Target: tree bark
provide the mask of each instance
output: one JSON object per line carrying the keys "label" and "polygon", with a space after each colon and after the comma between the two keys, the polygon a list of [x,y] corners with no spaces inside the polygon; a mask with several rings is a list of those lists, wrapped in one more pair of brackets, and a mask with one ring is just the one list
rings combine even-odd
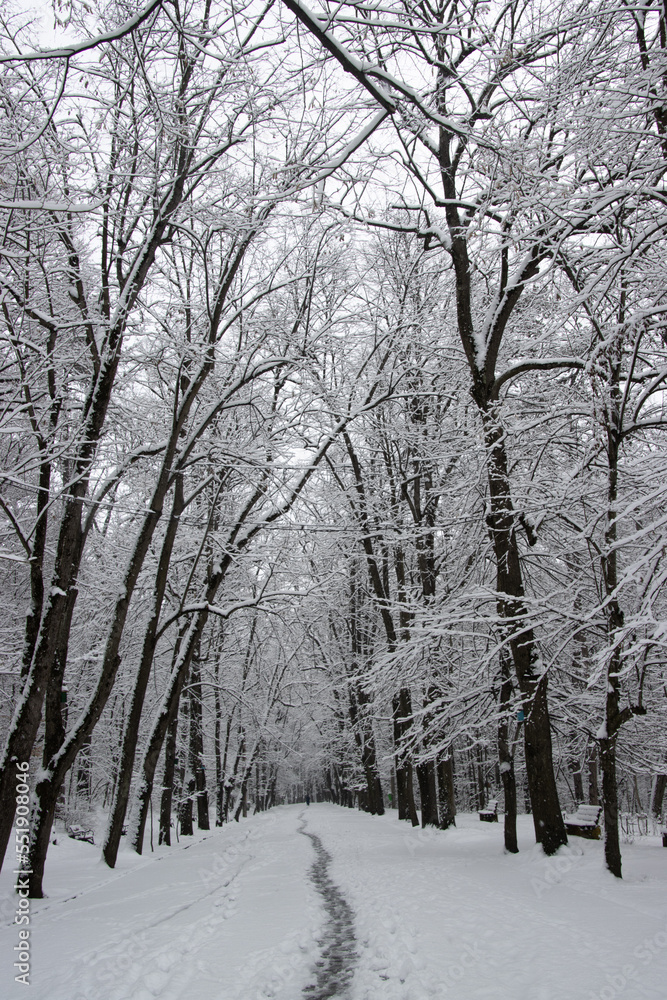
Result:
{"label": "tree bark", "polygon": [[604,807],[604,823],[605,827],[604,848],[606,866],[610,872],[618,878],[622,878],[622,864],[618,820],[618,795],[616,775],[616,737],[610,739],[604,738],[600,740],[600,762],[602,773],[602,791]]}
{"label": "tree bark", "polygon": [[393,719],[394,741],[396,757],[396,776],[398,807],[398,818],[408,820],[415,826],[419,826],[419,821],[414,800],[412,766],[402,747],[404,736],[409,727],[408,720],[412,714],[410,694],[407,689],[402,689],[399,694],[393,698]]}
{"label": "tree bark", "polygon": [[[41,898],[45,853],[48,847],[54,808],[64,778],[85,740],[92,732],[105,706],[112,689],[120,663],[119,649],[131,598],[157,523],[160,517],[169,479],[164,462],[150,505],[137,537],[123,579],[121,595],[116,601],[107,637],[102,666],[95,688],[81,717],[62,745],[45,766],[42,779],[36,785],[30,853],[29,859],[31,871],[29,890],[32,898]],[[166,457],[169,462],[173,459],[173,449],[166,448]],[[50,826],[45,833],[40,827],[46,823]]]}
{"label": "tree bark", "polygon": [[667,786],[667,774],[662,773],[656,776],[655,785],[653,792],[651,810],[653,815],[658,819],[661,817],[664,797]]}
{"label": "tree bark", "polygon": [[174,544],[181,515],[184,509],[183,480],[180,473],[176,478],[171,512],[160,554],[154,587],[152,612],[145,632],[141,656],[123,736],[116,788],[103,850],[104,859],[109,868],[114,868],[116,861],[126,815],[135,760],[141,716],[157,643],[157,632]]}
{"label": "tree bark", "polygon": [[190,683],[190,716],[189,767],[194,779],[194,790],[196,795],[197,817],[197,825],[200,830],[210,830],[210,824],[208,806],[208,794],[206,784],[206,776],[203,758],[203,711],[199,655],[198,651],[193,660]]}
{"label": "tree bark", "polygon": [[[474,330],[472,269],[468,251],[467,232],[458,207],[457,175],[458,159],[452,156],[452,145],[458,138],[442,125],[439,132],[438,159],[444,196],[447,200],[445,215],[450,238],[450,252],[456,280],[457,327],[471,375],[471,390],[482,421],[489,492],[489,507],[487,522],[495,557],[498,613],[507,630],[515,673],[524,702],[525,721],[524,728],[526,763],[536,838],[549,856],[568,841],[556,789],[547,698],[547,677],[541,670],[534,635],[528,619],[509,480],[505,433],[497,416],[494,389],[496,363],[505,328],[527,282],[539,272],[542,251],[537,244],[510,285],[507,279],[507,258],[502,256],[495,310],[489,328],[484,330],[484,348],[478,348],[482,332]],[[444,69],[438,69],[437,107],[440,114],[447,115],[446,97],[448,81]]]}
{"label": "tree bark", "polygon": [[483,410],[487,452],[490,510],[487,521],[494,549],[497,575],[498,612],[508,636],[516,677],[523,700],[525,761],[536,839],[549,856],[568,841],[559,802],[554,772],[550,722],[547,699],[547,675],[542,669],[525,601],[513,506],[511,502],[504,435],[491,410]]}
{"label": "tree bark", "polygon": [[176,751],[178,724],[178,712],[176,712],[168,727],[165,745],[165,758],[160,807],[160,821],[158,843],[171,846],[171,825],[174,781],[176,764]]}
{"label": "tree bark", "polygon": [[416,765],[416,772],[419,785],[421,802],[421,824],[422,828],[429,826],[439,827],[436,779],[436,770],[433,760]]}
{"label": "tree bark", "polygon": [[195,779],[188,765],[185,766],[178,808],[178,819],[181,836],[194,836],[193,808],[193,802],[195,791]]}
{"label": "tree bark", "polygon": [[219,686],[219,671],[221,638],[215,652],[214,683],[214,709],[215,713],[214,726],[215,783],[215,803],[216,817],[215,822],[217,828],[223,825],[224,773],[222,757],[221,727],[222,723],[221,715],[222,711]]}
{"label": "tree bark", "polygon": [[448,756],[437,764],[437,771],[439,802],[440,828],[444,830],[456,825],[456,807],[453,756],[451,752]]}
{"label": "tree bark", "polygon": [[367,787],[367,796],[366,800],[369,813],[376,815],[384,815],[384,806],[381,782],[377,766],[375,743],[370,721],[364,718],[363,712],[368,700],[360,686],[349,683],[349,689],[350,719],[356,743],[358,747]]}
{"label": "tree bark", "polygon": [[600,805],[598,777],[598,748],[596,743],[591,741],[587,747],[586,756],[588,771],[588,787],[589,803],[595,805]]}
{"label": "tree bark", "polygon": [[129,838],[132,847],[138,854],[142,853],[144,833],[157,765],[167,731],[178,711],[182,689],[189,671],[192,652],[187,650],[193,640],[194,624],[191,624],[184,639],[184,648],[178,648],[170,679],[161,704],[156,714],[143,758],[141,783],[137,795],[136,812]]}
{"label": "tree bark", "polygon": [[618,598],[617,502],[618,498],[618,465],[620,441],[620,403],[621,399],[620,380],[621,371],[620,348],[616,347],[615,356],[609,358],[609,407],[605,414],[607,446],[607,503],[605,529],[605,542],[601,565],[605,593],[608,599],[606,608],[607,632],[611,647],[608,662],[606,679],[605,718],[602,735],[599,740],[604,816],[605,859],[608,870],[618,878],[623,877],[618,822],[618,796],[616,770],[616,748],[618,733],[623,723],[633,715],[629,706],[620,711],[621,677],[623,666],[623,658],[620,639],[624,618]]}
{"label": "tree bark", "polygon": [[498,725],[498,749],[501,777],[504,794],[504,847],[510,853],[518,853],[517,828],[517,796],[514,766],[514,741],[510,739],[510,728],[509,713],[512,694],[511,671],[511,658],[506,647],[502,647],[500,655],[501,685],[500,690],[500,717]]}
{"label": "tree bark", "polygon": [[356,678],[360,659],[365,662],[370,653],[370,643],[367,632],[361,625],[362,605],[362,594],[357,578],[356,561],[352,561],[350,572],[350,597],[349,626],[352,660],[348,685],[349,714],[353,733],[360,755],[367,787],[367,806],[370,813],[376,815],[384,815],[384,805],[382,789],[377,764],[375,741],[372,724],[372,718],[368,718],[368,707],[371,699]]}

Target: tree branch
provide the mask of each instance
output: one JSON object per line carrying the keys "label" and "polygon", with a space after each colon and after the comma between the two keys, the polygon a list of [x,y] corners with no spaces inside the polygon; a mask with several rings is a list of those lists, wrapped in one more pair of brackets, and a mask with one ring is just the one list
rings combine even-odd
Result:
{"label": "tree branch", "polygon": [[139,26],[156,10],[162,6],[163,0],[152,0],[132,18],[111,31],[80,42],[58,48],[22,54],[0,56],[0,64],[19,61],[28,62],[58,58],[64,58],[68,59],[81,52],[89,50],[105,43],[118,40],[133,32]]}
{"label": "tree branch", "polygon": [[585,369],[586,364],[583,360],[575,358],[557,358],[553,359],[528,359],[518,362],[496,378],[493,384],[491,392],[492,399],[497,399],[501,387],[507,382],[525,372],[564,369]]}

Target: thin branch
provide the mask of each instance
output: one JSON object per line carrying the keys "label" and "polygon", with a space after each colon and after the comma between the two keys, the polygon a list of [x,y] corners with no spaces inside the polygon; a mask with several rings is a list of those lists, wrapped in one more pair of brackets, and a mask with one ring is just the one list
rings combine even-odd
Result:
{"label": "thin branch", "polygon": [[163,0],[151,0],[151,2],[133,17],[113,30],[86,40],[59,48],[36,51],[30,53],[0,56],[0,64],[19,61],[30,62],[41,60],[64,58],[68,59],[77,54],[91,49],[105,43],[118,40],[130,34],[146,20],[150,17],[152,13],[162,6]]}

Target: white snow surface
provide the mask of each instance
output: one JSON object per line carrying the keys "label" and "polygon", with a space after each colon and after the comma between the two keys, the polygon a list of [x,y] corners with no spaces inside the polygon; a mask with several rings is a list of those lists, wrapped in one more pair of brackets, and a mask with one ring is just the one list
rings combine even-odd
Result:
{"label": "white snow surface", "polygon": [[503,852],[502,824],[480,823],[476,815],[458,815],[456,828],[446,831],[413,829],[391,813],[381,818],[325,804],[283,807],[143,855],[123,851],[113,872],[99,860],[99,848],[60,836],[48,855],[44,900],[30,902],[30,987],[14,982],[18,927],[13,923],[16,906],[11,869],[0,875],[0,998],[50,1000],[298,1000],[313,977],[327,915],[307,873],[315,857],[310,841],[298,832],[302,819],[332,857],[330,875],[354,910],[357,941],[354,978],[348,1000],[596,1000],[667,1000],[667,853],[658,837],[644,837],[623,848],[623,881],[604,871],[601,843],[575,838],[551,860],[534,843],[531,817],[519,817],[519,855]]}

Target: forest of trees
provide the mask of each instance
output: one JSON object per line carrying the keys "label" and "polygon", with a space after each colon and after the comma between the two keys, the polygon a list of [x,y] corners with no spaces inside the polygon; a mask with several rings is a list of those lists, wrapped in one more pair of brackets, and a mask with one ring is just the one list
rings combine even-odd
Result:
{"label": "forest of trees", "polygon": [[[31,762],[30,894],[39,898],[55,820],[71,825],[105,813],[104,860],[114,867],[122,836],[141,854],[154,813],[160,843],[306,794],[444,829],[495,795],[503,808],[505,848],[516,852],[516,812],[532,812],[537,840],[550,855],[567,841],[562,813],[585,801],[603,805],[605,865],[621,877],[620,811],[662,815],[667,764],[667,7],[661,0],[401,0],[304,4],[297,0],[111,0],[95,7],[73,0],[33,14],[6,7],[1,19],[0,501],[1,689],[0,855],[11,857],[17,763]],[[43,43],[54,18],[64,43]]]}

